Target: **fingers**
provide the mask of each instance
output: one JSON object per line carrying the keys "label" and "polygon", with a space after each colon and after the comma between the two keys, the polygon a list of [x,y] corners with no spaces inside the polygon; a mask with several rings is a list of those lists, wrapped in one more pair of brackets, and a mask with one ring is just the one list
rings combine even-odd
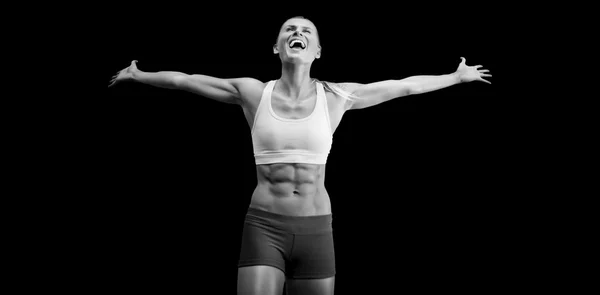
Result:
{"label": "fingers", "polygon": [[[126,67],[125,69],[118,71],[111,77],[111,81],[108,83],[110,83],[108,87],[114,86],[118,81],[118,78],[120,74],[128,69]],[[134,67],[137,62],[137,60],[133,60],[131,63]]]}
{"label": "fingers", "polygon": [[463,57],[461,57],[461,61],[462,59],[461,63],[465,63],[466,65],[466,59]]}
{"label": "fingers", "polygon": [[485,69],[479,69],[478,71],[481,77],[493,77],[491,76],[493,75],[489,74],[489,70]]}
{"label": "fingers", "polygon": [[116,72],[118,73],[113,76],[112,76],[108,86],[109,88],[117,83],[117,79],[120,73],[121,72]]}
{"label": "fingers", "polygon": [[477,65],[473,67],[476,68],[476,69],[484,66],[481,65]]}
{"label": "fingers", "polygon": [[479,80],[485,82],[489,84],[490,84],[492,83],[482,78],[479,78]]}

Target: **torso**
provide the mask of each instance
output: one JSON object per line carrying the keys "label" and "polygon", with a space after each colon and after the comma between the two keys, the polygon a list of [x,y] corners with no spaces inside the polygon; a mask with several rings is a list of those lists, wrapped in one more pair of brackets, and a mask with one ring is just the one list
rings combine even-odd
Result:
{"label": "torso", "polygon": [[[283,215],[302,216],[323,215],[331,213],[331,206],[329,196],[324,186],[325,174],[325,164],[321,165],[294,163],[276,163],[276,164],[256,165],[257,177],[257,186],[254,190],[250,204],[251,207]],[[312,91],[312,95],[296,103],[274,90],[271,98],[273,111],[280,117],[292,119],[301,119],[310,115],[316,105],[316,90]],[[242,107],[248,124],[252,128],[255,115],[264,89],[267,83],[257,83],[240,89],[243,99]],[[334,132],[338,126],[345,110],[344,105],[346,100],[332,93],[326,92],[331,129]]]}

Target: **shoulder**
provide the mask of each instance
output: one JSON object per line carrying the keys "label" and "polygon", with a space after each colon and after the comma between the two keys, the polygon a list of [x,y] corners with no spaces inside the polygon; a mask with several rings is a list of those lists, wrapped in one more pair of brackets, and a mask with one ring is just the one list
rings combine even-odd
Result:
{"label": "shoulder", "polygon": [[264,89],[269,82],[264,82],[254,78],[242,77],[244,78],[239,78],[229,79],[231,84],[236,88],[240,96],[242,103],[247,104],[255,104],[259,102],[262,95]]}
{"label": "shoulder", "polygon": [[344,110],[344,100],[339,91],[335,90],[340,88],[333,82],[324,81],[316,80],[322,87],[324,91],[329,111],[334,113],[337,109]]}
{"label": "shoulder", "polygon": [[352,93],[360,87],[364,85],[365,84],[360,83],[350,82],[343,82],[339,83],[336,83],[336,85],[345,91]]}
{"label": "shoulder", "polygon": [[360,83],[350,82],[338,82],[322,81],[318,81],[322,83],[326,91],[332,92],[338,94],[339,94],[341,89],[341,93],[347,94],[351,94],[365,84]]}
{"label": "shoulder", "polygon": [[335,82],[330,82],[322,81],[325,91],[331,93],[330,95],[337,101],[343,105],[344,110],[350,109],[358,97],[353,93],[363,85],[362,83],[344,82],[339,83]]}
{"label": "shoulder", "polygon": [[258,88],[263,88],[268,84],[257,79],[248,77],[243,77],[241,78],[236,78],[228,79],[232,85],[239,89]]}

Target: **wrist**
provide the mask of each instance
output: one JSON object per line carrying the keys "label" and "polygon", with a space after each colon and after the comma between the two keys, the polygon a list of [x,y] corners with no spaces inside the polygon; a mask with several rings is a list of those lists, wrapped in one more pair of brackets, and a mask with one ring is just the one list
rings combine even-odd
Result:
{"label": "wrist", "polygon": [[132,71],[131,69],[130,75],[130,79],[134,81],[139,81],[140,77],[141,71],[137,69],[133,69]]}
{"label": "wrist", "polygon": [[457,71],[450,75],[453,75],[453,78],[456,84],[462,83],[463,82],[462,80],[462,76],[460,72]]}

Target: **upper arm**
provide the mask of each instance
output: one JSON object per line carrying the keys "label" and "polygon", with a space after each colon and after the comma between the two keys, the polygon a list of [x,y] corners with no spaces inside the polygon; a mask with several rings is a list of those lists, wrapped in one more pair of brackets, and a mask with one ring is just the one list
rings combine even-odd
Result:
{"label": "upper arm", "polygon": [[398,80],[387,80],[366,84],[356,83],[339,83],[340,87],[351,94],[353,98],[348,109],[360,109],[376,105],[394,98],[410,94],[411,89],[409,83],[404,83]]}
{"label": "upper arm", "polygon": [[232,104],[242,104],[242,98],[241,89],[247,84],[258,80],[250,78],[240,78],[224,79],[203,75],[194,74],[196,75],[181,75],[175,78],[175,83],[177,88],[203,96],[217,101]]}

